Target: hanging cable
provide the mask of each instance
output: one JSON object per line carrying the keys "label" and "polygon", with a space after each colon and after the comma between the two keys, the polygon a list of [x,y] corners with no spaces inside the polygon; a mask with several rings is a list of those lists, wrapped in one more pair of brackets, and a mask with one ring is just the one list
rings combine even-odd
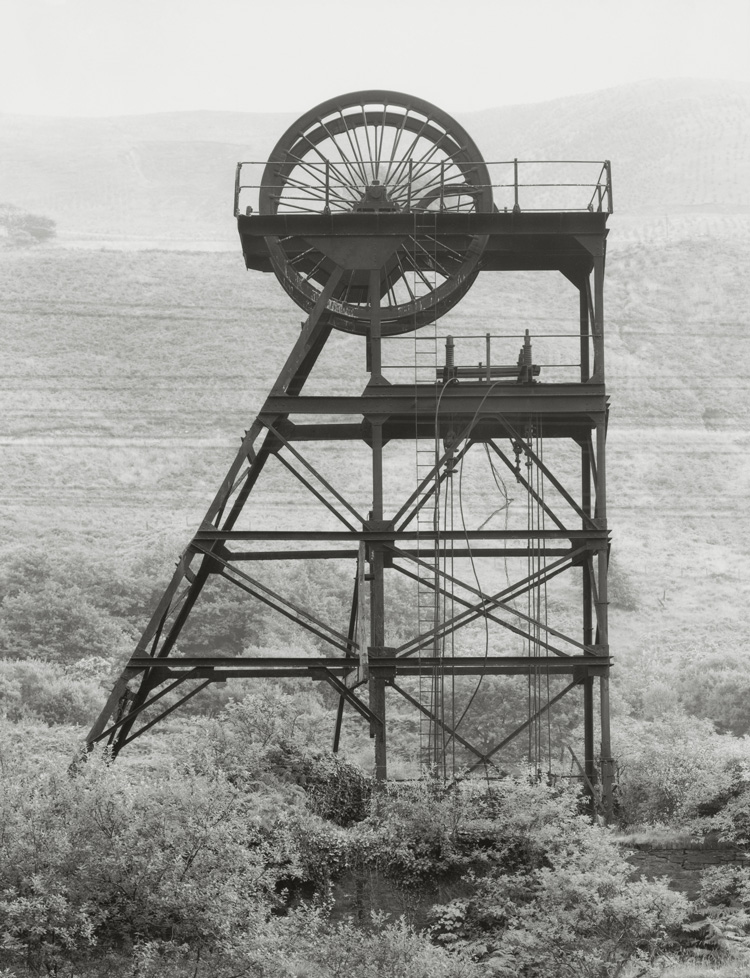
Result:
{"label": "hanging cable", "polygon": [[[462,492],[463,472],[465,453],[462,453],[459,465],[458,498],[462,529],[477,590],[481,593],[482,589],[475,562],[467,529],[463,505],[463,496]],[[481,687],[485,673],[483,670],[480,674],[478,682],[453,729],[456,733],[465,718]],[[502,381],[495,381],[490,386],[476,409],[468,429],[470,434],[484,404],[494,388],[500,385]],[[489,654],[489,626],[487,616],[483,615],[485,630],[485,643],[484,658],[487,659]],[[486,761],[484,765],[486,777],[489,779],[488,767]]]}
{"label": "hanging cable", "polygon": [[[551,711],[549,707],[551,697],[550,688],[550,679],[549,662],[547,658],[546,669],[546,702],[548,772],[548,776],[551,782],[552,776],[552,747],[551,724]],[[546,632],[548,625],[548,606],[547,583],[546,575],[544,575],[544,583],[543,587],[544,597],[544,627]],[[544,437],[540,436],[538,447],[538,456],[544,465]],[[546,509],[542,505],[541,520],[543,537],[546,530]],[[541,479],[540,496],[544,504],[544,479]],[[546,567],[546,556],[543,562],[543,568]]]}

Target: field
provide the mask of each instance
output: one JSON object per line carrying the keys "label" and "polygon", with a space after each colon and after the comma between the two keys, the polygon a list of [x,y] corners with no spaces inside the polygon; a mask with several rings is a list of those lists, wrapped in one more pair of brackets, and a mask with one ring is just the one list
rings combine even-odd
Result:
{"label": "field", "polygon": [[[151,553],[164,573],[194,530],[291,345],[301,316],[272,277],[246,271],[237,252],[70,250],[48,247],[0,254],[0,273],[7,284],[1,302],[6,382],[2,393],[4,472],[1,506],[4,548],[56,550],[70,546],[95,564],[111,552],[133,558]],[[750,475],[747,379],[750,372],[750,338],[746,326],[746,283],[739,271],[750,261],[750,234],[723,229],[679,240],[636,242],[612,220],[605,295],[608,387],[611,403],[608,458],[613,555],[613,651],[623,659],[640,662],[709,647],[739,652],[736,614],[750,583],[746,502]],[[548,333],[567,328],[576,303],[561,278],[484,274],[464,301],[440,323],[440,333]],[[360,339],[335,334],[311,379],[312,389],[359,392],[365,383]],[[393,343],[389,362],[409,363],[411,342]],[[412,480],[414,471],[397,471],[397,479]],[[487,494],[485,516],[494,502]]]}

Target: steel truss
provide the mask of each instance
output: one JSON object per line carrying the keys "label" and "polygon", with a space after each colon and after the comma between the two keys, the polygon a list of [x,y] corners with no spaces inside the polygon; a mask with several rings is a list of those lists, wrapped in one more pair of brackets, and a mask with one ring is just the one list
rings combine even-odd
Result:
{"label": "steel truss", "polygon": [[[86,741],[90,747],[107,743],[114,755],[208,685],[225,680],[292,677],[326,682],[340,696],[333,741],[337,750],[346,704],[368,722],[375,744],[376,777],[386,777],[388,748],[386,690],[410,704],[470,753],[472,770],[493,765],[506,746],[562,698],[580,691],[584,724],[583,767],[588,785],[599,783],[605,812],[612,809],[612,777],[609,736],[607,593],[608,549],[605,447],[608,410],[604,384],[603,287],[606,227],[604,214],[433,214],[430,225],[449,240],[458,220],[464,232],[489,235],[482,269],[556,269],[579,290],[581,371],[580,383],[496,383],[476,381],[429,385],[388,384],[382,377],[378,320],[379,270],[370,270],[373,313],[368,343],[371,380],[361,396],[307,396],[301,392],[332,328],[325,310],[342,272],[334,270],[208,510]],[[567,676],[569,683],[520,726],[489,750],[479,748],[401,685],[401,679],[436,670],[449,675],[529,675],[534,671]],[[177,640],[208,580],[218,576],[330,646],[330,656],[186,657],[174,653]],[[546,513],[546,528],[444,530],[417,534],[415,518],[475,446],[486,447]],[[416,580],[422,567],[436,568],[447,553],[453,558],[544,558],[541,568],[493,593],[440,569],[431,585],[437,597],[450,597],[453,613],[394,648],[386,644],[385,578],[389,573]],[[264,584],[257,570],[268,560],[301,561],[350,559],[354,579],[349,623],[331,623]],[[336,519],[339,529],[244,530],[238,524],[270,459],[276,459],[313,500]],[[363,513],[345,487],[336,486],[307,458],[306,443],[356,441],[369,446],[372,507]],[[439,439],[445,448],[432,473],[402,499],[384,498],[383,449],[390,442],[411,441],[420,435]],[[574,636],[519,610],[515,600],[573,568],[582,575],[580,631]],[[534,635],[534,655],[434,655],[439,642],[478,619],[515,636]],[[345,239],[348,234],[395,240],[403,214],[359,214],[323,218],[312,215],[276,218],[278,223],[304,222],[308,240],[321,230]],[[542,438],[573,441],[580,457],[580,483],[575,489],[563,483],[522,435],[529,416]],[[257,265],[271,217],[238,217],[246,264]],[[529,473],[549,487],[550,494],[542,498]],[[599,715],[600,743],[595,742],[595,716]],[[599,707],[595,710],[594,683],[599,685]],[[525,475],[511,455],[523,457]],[[180,696],[165,708],[167,694]]]}
{"label": "steel truss", "polygon": [[[114,755],[208,685],[233,679],[300,678],[326,683],[338,697],[332,747],[338,750],[346,705],[370,725],[377,779],[386,778],[388,747],[387,690],[428,720],[439,753],[459,744],[469,759],[464,768],[489,772],[520,733],[536,731],[558,701],[581,690],[584,734],[582,776],[592,795],[600,794],[605,813],[612,811],[612,770],[609,741],[606,478],[605,448],[608,407],[604,384],[603,291],[606,221],[612,197],[609,163],[603,164],[590,200],[581,211],[522,211],[518,161],[513,161],[513,206],[500,212],[494,200],[491,174],[468,133],[438,107],[400,92],[366,91],[331,99],[306,113],[284,133],[263,170],[256,213],[240,213],[239,196],[248,189],[237,169],[235,211],[246,267],[273,273],[307,315],[297,341],[150,620],[87,740],[88,746],[106,743]],[[431,383],[391,384],[383,375],[383,340],[433,323],[463,298],[480,271],[553,270],[566,276],[580,295],[580,377],[575,383],[538,383],[528,335],[516,366],[490,363],[489,341],[485,367],[455,364],[451,339],[442,373]],[[209,581],[220,581],[289,620],[316,644],[315,654],[222,657],[182,655],[177,642]],[[333,621],[263,579],[268,562],[349,561],[353,578],[348,622]],[[508,471],[528,501],[526,526],[468,527],[463,515],[463,463],[485,452],[498,490],[502,484],[494,463]],[[484,676],[526,676],[529,684],[528,717],[491,746],[478,746],[461,726]],[[356,396],[310,396],[304,388],[333,328],[364,337],[369,384]],[[284,473],[307,502],[299,527],[288,511],[281,531],[247,522],[266,484],[272,484],[271,467]],[[389,645],[389,581],[417,582],[420,620],[412,633]],[[434,465],[418,460],[418,486],[390,485],[384,473],[391,446],[434,440]],[[573,577],[580,592],[580,619],[572,631],[548,620],[546,587],[564,576]],[[316,443],[365,446],[366,464],[327,476],[315,460]],[[574,444],[580,474],[575,489],[543,456],[544,443]],[[445,677],[479,677],[461,717],[444,709]],[[476,565],[495,559],[503,560],[506,580],[502,587],[481,582]],[[456,481],[462,528],[440,519],[440,500],[453,500]],[[432,685],[429,706],[409,685],[424,675]],[[485,654],[476,655],[472,625],[484,625]],[[550,677],[562,677],[566,684],[552,692]],[[504,640],[490,645],[490,628]],[[457,636],[471,647],[456,652]],[[594,732],[599,717],[599,764]]]}

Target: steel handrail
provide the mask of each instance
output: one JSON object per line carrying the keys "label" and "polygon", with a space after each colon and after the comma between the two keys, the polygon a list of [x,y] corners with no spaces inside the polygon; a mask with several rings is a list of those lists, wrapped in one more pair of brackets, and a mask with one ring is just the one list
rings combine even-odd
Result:
{"label": "steel handrail", "polygon": [[[440,171],[438,188],[431,186],[430,192],[435,194],[430,203],[440,202],[441,208],[446,199],[454,198],[462,192],[467,195],[489,187],[493,190],[513,190],[512,211],[521,211],[521,191],[533,189],[574,188],[590,188],[592,192],[587,203],[573,207],[523,207],[524,211],[545,212],[595,212],[613,214],[611,162],[588,160],[515,160],[487,161],[486,167],[513,167],[513,182],[492,181],[488,184],[455,184],[455,179],[462,176],[473,165],[470,161],[459,167],[451,160],[431,163],[418,175],[422,177]],[[304,169],[320,174],[321,183],[315,184],[296,177],[291,189],[302,191],[324,188],[324,207],[328,210],[336,206],[335,196],[339,188],[351,188],[351,180],[336,180],[338,170],[350,172],[350,166],[345,162],[324,162],[306,161]],[[525,166],[543,167],[552,165],[599,165],[600,169],[595,181],[528,181],[519,178],[519,169]],[[249,166],[266,168],[267,163],[259,161],[241,161],[236,164],[234,194],[234,217],[240,215],[240,195],[243,190],[261,190],[262,183],[242,183],[242,169]],[[411,212],[413,190],[411,176],[407,185],[406,211]],[[376,172],[377,161],[362,160],[358,165]],[[309,195],[289,198],[289,200],[310,200]],[[289,187],[289,182],[279,183],[279,190]],[[265,188],[273,192],[274,186],[266,184]]]}

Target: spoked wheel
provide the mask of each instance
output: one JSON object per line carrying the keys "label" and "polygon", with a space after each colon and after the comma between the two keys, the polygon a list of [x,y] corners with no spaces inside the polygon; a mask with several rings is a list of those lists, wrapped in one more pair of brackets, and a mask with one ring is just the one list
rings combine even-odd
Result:
{"label": "spoked wheel", "polygon": [[[326,101],[304,115],[290,127],[275,147],[262,176],[259,205],[261,215],[368,212],[415,214],[414,233],[404,236],[381,269],[381,328],[384,336],[405,332],[437,319],[457,303],[474,282],[487,235],[431,233],[424,220],[431,213],[489,212],[494,208],[489,174],[478,149],[465,130],[448,115],[424,100],[390,91],[361,91]],[[296,237],[267,237],[266,242],[276,275],[290,296],[310,313],[337,264],[312,242]],[[327,318],[336,328],[366,334],[370,320],[369,271],[349,265],[329,299]]]}

